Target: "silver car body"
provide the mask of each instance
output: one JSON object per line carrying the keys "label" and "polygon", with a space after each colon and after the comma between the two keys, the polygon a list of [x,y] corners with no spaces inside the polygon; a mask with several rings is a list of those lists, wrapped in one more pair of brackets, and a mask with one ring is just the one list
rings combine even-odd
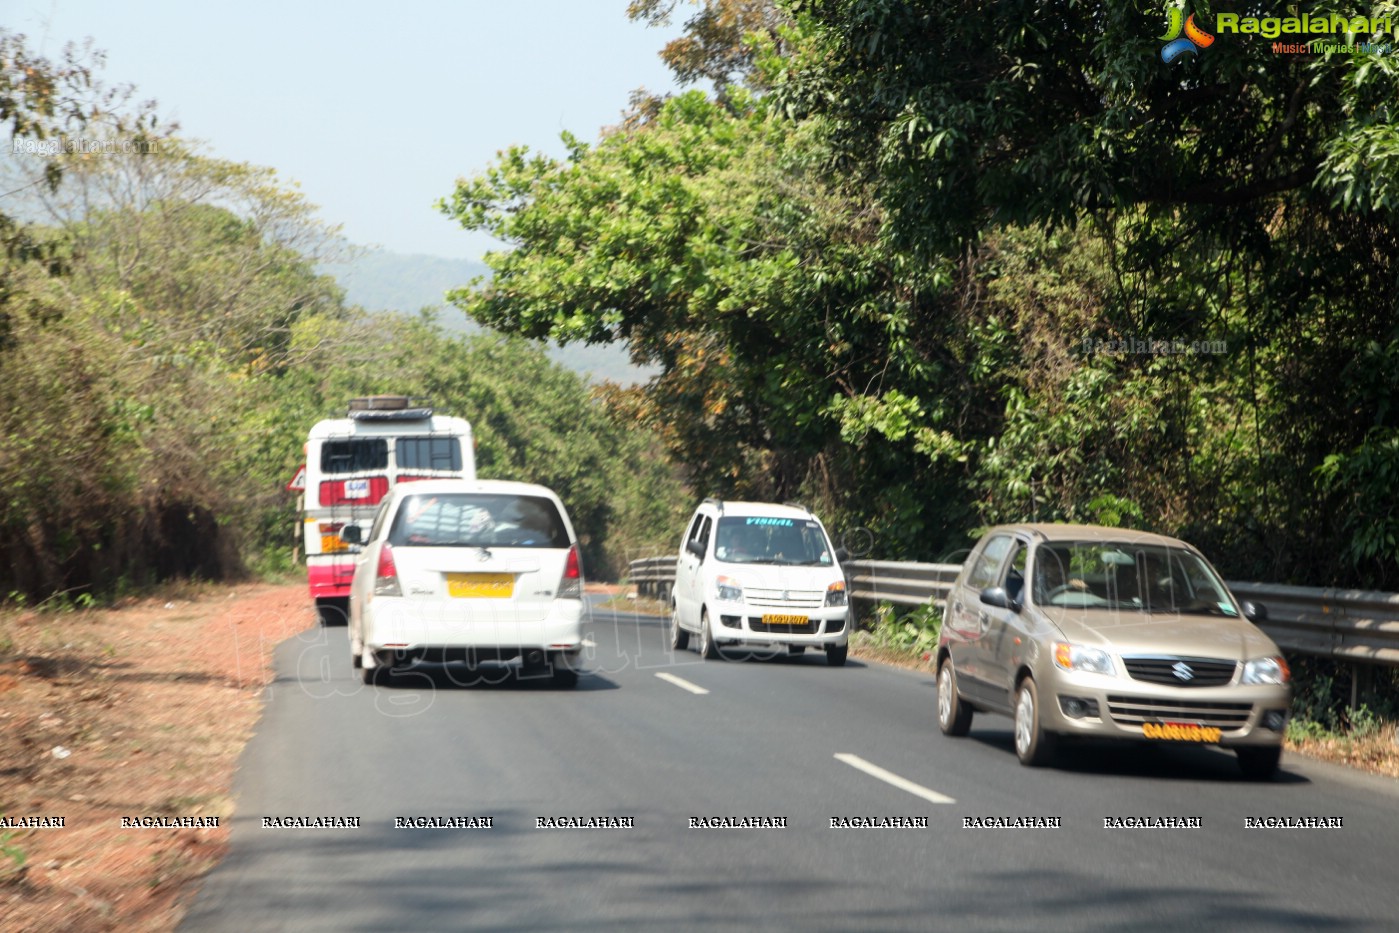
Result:
{"label": "silver car body", "polygon": [[1017,751],[1025,763],[1043,763],[1035,738],[1051,749],[1057,736],[1071,736],[1210,744],[1245,750],[1239,758],[1246,771],[1270,772],[1283,738],[1291,696],[1285,661],[1275,643],[1246,617],[1254,608],[1240,604],[1201,554],[1183,541],[1165,536],[1093,526],[1024,524],[991,528],[970,555],[949,594],[938,648],[939,714],[944,733],[963,734],[972,711],[995,712],[1016,717]]}

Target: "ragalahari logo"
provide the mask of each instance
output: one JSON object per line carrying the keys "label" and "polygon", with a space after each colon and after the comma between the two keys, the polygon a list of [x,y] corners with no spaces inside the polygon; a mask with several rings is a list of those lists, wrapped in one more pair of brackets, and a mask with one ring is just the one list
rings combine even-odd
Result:
{"label": "ragalahari logo", "polygon": [[1203,31],[1195,22],[1194,13],[1185,18],[1183,6],[1167,6],[1165,10],[1167,18],[1167,33],[1160,38],[1167,43],[1161,49],[1161,59],[1168,64],[1187,52],[1192,54],[1211,45],[1215,40],[1214,36]]}

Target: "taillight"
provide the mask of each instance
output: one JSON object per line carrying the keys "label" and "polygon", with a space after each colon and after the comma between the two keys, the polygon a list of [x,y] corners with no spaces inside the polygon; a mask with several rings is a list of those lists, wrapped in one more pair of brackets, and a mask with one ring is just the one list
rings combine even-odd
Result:
{"label": "taillight", "polygon": [[582,581],[581,564],[578,547],[575,543],[567,552],[565,566],[557,592],[557,598],[567,598],[582,599]]}
{"label": "taillight", "polygon": [[381,549],[376,570],[376,577],[374,591],[375,595],[386,596],[402,596],[391,546],[386,543]]}

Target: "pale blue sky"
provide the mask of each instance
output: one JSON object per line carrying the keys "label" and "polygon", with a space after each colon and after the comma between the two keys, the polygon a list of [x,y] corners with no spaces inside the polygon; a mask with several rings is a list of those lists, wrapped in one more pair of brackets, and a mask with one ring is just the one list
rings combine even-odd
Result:
{"label": "pale blue sky", "polygon": [[457,177],[482,170],[500,149],[517,142],[561,156],[561,129],[592,141],[601,127],[616,123],[632,89],[675,90],[672,78],[656,53],[680,28],[654,29],[626,20],[626,0],[464,0],[460,2],[405,0],[392,3],[243,0],[233,5],[183,0],[9,0],[5,25],[28,36],[32,47],[53,58],[67,41],[90,37],[107,52],[106,81],[136,84],[140,99],[157,99],[162,116],[179,121],[182,135],[206,140],[214,156],[272,167],[300,188],[352,242],[403,252],[475,259],[492,244],[487,238],[463,231],[431,208],[435,199],[449,194]]}

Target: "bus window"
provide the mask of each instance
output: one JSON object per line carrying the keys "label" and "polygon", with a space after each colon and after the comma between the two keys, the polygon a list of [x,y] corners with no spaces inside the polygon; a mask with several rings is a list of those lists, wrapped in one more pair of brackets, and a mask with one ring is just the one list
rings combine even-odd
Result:
{"label": "bus window", "polygon": [[386,469],[387,465],[387,442],[383,439],[344,439],[342,440],[327,440],[321,445],[320,471],[327,474],[337,474]]}
{"label": "bus window", "polygon": [[462,454],[459,440],[454,437],[403,437],[397,439],[395,453],[397,469],[408,469],[436,470],[458,472],[462,471]]}

